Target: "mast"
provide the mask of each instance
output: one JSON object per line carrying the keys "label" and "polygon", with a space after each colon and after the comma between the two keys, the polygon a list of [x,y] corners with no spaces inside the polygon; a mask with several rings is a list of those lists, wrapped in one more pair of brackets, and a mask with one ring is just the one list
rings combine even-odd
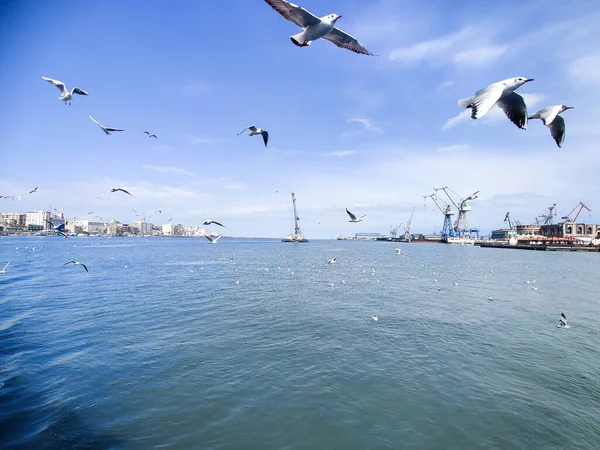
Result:
{"label": "mast", "polygon": [[300,234],[300,230],[298,220],[299,222],[299,218],[297,213],[296,204],[295,194],[293,193],[291,193],[292,198],[293,202],[294,219],[295,227],[295,235],[296,235]]}

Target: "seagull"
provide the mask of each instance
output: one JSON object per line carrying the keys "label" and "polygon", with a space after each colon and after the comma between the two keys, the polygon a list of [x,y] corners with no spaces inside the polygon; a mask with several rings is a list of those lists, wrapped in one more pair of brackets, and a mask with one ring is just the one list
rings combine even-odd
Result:
{"label": "seagull", "polygon": [[97,198],[99,199],[105,195],[110,192],[110,193],[114,192],[121,191],[135,198],[131,193],[124,189],[120,188],[111,188],[105,192],[100,196]]}
{"label": "seagull", "polygon": [[266,148],[268,142],[269,136],[268,130],[264,130],[253,125],[251,125],[242,130],[238,135],[242,134],[244,131],[248,130],[247,136],[252,136],[261,134]]}
{"label": "seagull", "polygon": [[402,252],[401,248],[397,248],[395,249],[396,253],[397,254],[401,254],[401,250]]}
{"label": "seagull", "polygon": [[325,265],[330,264],[335,264],[337,260],[335,256],[334,258],[328,259],[325,264]]}
{"label": "seagull", "polygon": [[147,131],[142,132],[146,134],[147,134],[149,138],[153,138],[152,137],[156,139],[157,139],[157,136],[155,134],[151,134]]}
{"label": "seagull", "polygon": [[551,134],[557,145],[560,148],[564,140],[565,134],[565,123],[563,118],[559,114],[569,109],[575,108],[563,105],[555,105],[543,109],[528,117],[528,119],[541,119],[543,124],[547,126],[550,130]]}
{"label": "seagull", "polygon": [[500,107],[511,121],[520,129],[526,129],[528,116],[526,106],[522,97],[514,91],[524,84],[534,80],[522,77],[516,77],[507,79],[497,82],[477,91],[474,96],[462,99],[457,102],[460,107],[472,109],[471,119],[477,119],[483,117],[496,104]]}
{"label": "seagull", "polygon": [[205,220],[199,225],[209,225],[213,224],[226,228],[228,227],[226,227],[220,223],[212,220]]}
{"label": "seagull", "polygon": [[132,208],[132,209],[136,216],[138,216],[138,214],[134,208]]}
{"label": "seagull", "polygon": [[106,135],[110,135],[110,132],[117,132],[124,131],[123,129],[119,129],[110,127],[106,127],[101,124],[94,119],[91,115],[89,115],[90,119],[95,123],[104,131]]}
{"label": "seagull", "polygon": [[356,53],[375,56],[362,45],[352,36],[335,27],[336,23],[342,16],[337,14],[331,14],[319,18],[303,8],[284,0],[264,0],[285,19],[292,22],[304,30],[302,32],[290,37],[292,43],[299,47],[304,47],[308,46],[315,40],[321,38],[328,40],[337,46],[343,48],[350,50]]}
{"label": "seagull", "polygon": [[205,235],[205,237],[209,240],[209,244],[216,244],[218,240],[222,235],[220,234],[216,236],[209,235]]}
{"label": "seagull", "polygon": [[567,319],[565,314],[563,313],[561,313],[560,321],[559,324],[556,325],[557,328],[569,328],[569,326],[567,324]]}
{"label": "seagull", "polygon": [[63,231],[65,226],[64,222],[60,224],[56,226],[55,227],[54,223],[48,220],[44,219],[46,223],[50,225],[51,226],[53,231]]}
{"label": "seagull", "polygon": [[375,315],[375,316],[372,315],[371,317],[373,321],[378,321],[378,316]]}
{"label": "seagull", "polygon": [[358,218],[353,214],[346,208],[346,211],[350,218],[349,222],[356,223],[360,222],[367,216],[365,215],[364,215],[359,218]]}
{"label": "seagull", "polygon": [[65,104],[71,105],[72,99],[73,94],[86,95],[89,93],[77,87],[73,87],[69,93],[64,83],[60,81],[49,78],[42,76],[42,79],[48,82],[55,86],[61,91],[61,95],[58,99],[65,102]]}
{"label": "seagull", "polygon": [[5,273],[6,269],[10,263],[10,260],[4,267],[1,271],[0,269],[0,273]]}
{"label": "seagull", "polygon": [[37,192],[38,187],[37,185],[34,189],[29,192],[29,194],[31,194]]}
{"label": "seagull", "polygon": [[80,262],[73,260],[70,261],[65,263],[64,262],[63,266],[69,264],[81,265],[87,271],[85,272],[89,272],[89,271],[86,265]]}

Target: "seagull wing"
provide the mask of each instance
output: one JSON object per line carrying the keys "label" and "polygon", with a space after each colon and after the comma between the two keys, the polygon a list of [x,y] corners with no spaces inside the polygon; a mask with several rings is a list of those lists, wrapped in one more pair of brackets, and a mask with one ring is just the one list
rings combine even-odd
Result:
{"label": "seagull wing", "polygon": [[34,189],[29,192],[29,194],[31,194],[37,191],[38,188],[37,185]]}
{"label": "seagull wing", "polygon": [[527,121],[528,117],[527,112],[527,108],[523,97],[514,92],[497,101],[498,106],[504,111],[506,115],[519,129],[527,129]]}
{"label": "seagull wing", "polygon": [[226,227],[220,223],[215,221],[211,221],[212,224],[215,224],[225,228],[228,228]]}
{"label": "seagull wing", "polygon": [[42,79],[48,82],[49,82],[55,86],[60,90],[63,95],[67,93],[66,87],[64,83],[60,81],[45,77],[42,76]]}
{"label": "seagull wing", "polygon": [[249,126],[251,127],[247,127],[243,129],[240,133],[237,134],[239,135],[243,133],[243,132],[251,128],[252,127],[254,126]]}
{"label": "seagull wing", "polygon": [[283,0],[265,0],[274,10],[281,14],[283,18],[294,23],[301,28],[305,28],[320,23],[320,19],[305,9],[287,1]]}
{"label": "seagull wing", "polygon": [[205,235],[203,236],[211,242],[213,241],[212,237],[208,235]]}
{"label": "seagull wing", "polygon": [[149,135],[150,138],[152,138],[152,137],[156,139],[157,139],[157,136],[154,134]]}
{"label": "seagull wing", "polygon": [[565,131],[566,129],[564,119],[558,114],[554,119],[548,126],[550,130],[551,134],[559,148],[561,147],[564,141],[565,135]]}
{"label": "seagull wing", "polygon": [[134,197],[131,193],[126,190],[121,188],[117,188],[116,191],[121,191],[133,197]]}
{"label": "seagull wing", "polygon": [[491,85],[476,92],[476,94],[471,99],[470,105],[466,106],[472,108],[472,112],[471,119],[477,119],[483,117],[498,101],[502,95],[503,89],[501,85]]}
{"label": "seagull wing", "polygon": [[53,228],[54,228],[54,224],[50,221],[46,219],[43,220]]}
{"label": "seagull wing", "polygon": [[124,129],[118,129],[110,127],[104,127],[102,128],[106,131],[104,132],[117,132],[124,131]]}
{"label": "seagull wing", "polygon": [[549,126],[554,120],[558,115],[560,110],[560,107],[549,107],[541,110],[536,113],[542,121],[544,125]]}
{"label": "seagull wing", "polygon": [[83,266],[83,268],[87,271],[85,272],[89,272],[89,271],[86,265],[82,263],[79,263],[79,265]]}
{"label": "seagull wing", "polygon": [[84,90],[77,87],[74,87],[71,92],[73,95],[73,93],[81,95],[88,95],[88,92]]}
{"label": "seagull wing", "polygon": [[69,264],[75,264],[78,262],[74,260],[70,260],[72,261],[69,261],[63,264],[63,266]]}
{"label": "seagull wing", "polygon": [[264,130],[263,130],[261,134],[262,134],[263,139],[265,146],[266,147],[267,147],[268,139],[269,139],[269,135],[268,131]]}
{"label": "seagull wing", "polygon": [[324,36],[322,38],[334,43],[338,47],[347,49],[360,54],[376,56],[370,52],[362,45],[352,36],[339,29],[334,27],[331,32]]}
{"label": "seagull wing", "polygon": [[101,127],[104,131],[105,127],[97,121],[90,115],[89,114],[89,118],[100,127]]}
{"label": "seagull wing", "polygon": [[355,215],[353,214],[346,208],[346,211],[349,216],[350,216],[351,220],[355,220],[357,219]]}
{"label": "seagull wing", "polygon": [[150,133],[148,131],[144,131],[143,133],[148,135],[149,137],[150,135]]}
{"label": "seagull wing", "polygon": [[111,189],[108,189],[108,190],[104,192],[101,196],[97,197],[99,199],[108,193],[111,192]]}

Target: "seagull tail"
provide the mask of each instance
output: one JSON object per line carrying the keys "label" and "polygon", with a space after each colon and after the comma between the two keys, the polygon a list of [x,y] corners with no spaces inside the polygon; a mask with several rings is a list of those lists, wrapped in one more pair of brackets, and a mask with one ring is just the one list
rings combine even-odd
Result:
{"label": "seagull tail", "polygon": [[467,98],[461,99],[457,102],[459,107],[463,108],[467,108],[471,105],[473,98],[474,97],[469,97]]}
{"label": "seagull tail", "polygon": [[306,41],[303,36],[304,32],[305,31],[302,32],[297,34],[290,37],[290,39],[296,46],[301,47],[305,47],[310,45],[312,41]]}

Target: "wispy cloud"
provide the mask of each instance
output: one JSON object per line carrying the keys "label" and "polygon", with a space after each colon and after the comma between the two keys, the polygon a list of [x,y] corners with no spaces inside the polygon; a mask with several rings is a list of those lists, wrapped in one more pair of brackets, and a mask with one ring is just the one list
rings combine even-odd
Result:
{"label": "wispy cloud", "polygon": [[463,144],[455,144],[451,145],[438,147],[437,151],[442,152],[450,152],[465,151],[471,149],[471,146]]}
{"label": "wispy cloud", "polygon": [[142,166],[142,168],[153,171],[165,173],[176,173],[188,175],[196,175],[196,174],[187,170],[180,168],[172,166],[158,166],[146,164]]}
{"label": "wispy cloud", "polygon": [[213,139],[205,137],[206,136],[199,136],[188,134],[186,135],[185,136],[185,140],[191,145],[201,145],[213,143],[214,141]]}
{"label": "wispy cloud", "polygon": [[224,185],[224,188],[228,190],[238,190],[236,191],[246,190],[248,189],[247,185],[246,185],[242,183],[229,183]]}
{"label": "wispy cloud", "polygon": [[441,91],[447,89],[455,84],[454,81],[452,81],[448,80],[440,84],[439,88],[437,89]]}
{"label": "wispy cloud", "polygon": [[368,118],[364,117],[354,117],[356,118],[351,118],[346,121],[353,123],[358,123],[362,124],[365,128],[367,130],[376,132],[380,132],[381,130],[379,127],[375,126],[372,120]]}
{"label": "wispy cloud", "polygon": [[341,158],[350,156],[357,153],[357,151],[355,150],[349,150],[345,151],[337,151],[326,153],[325,154],[326,156],[335,157],[339,157]]}
{"label": "wispy cloud", "polygon": [[582,57],[572,62],[569,67],[569,74],[571,78],[581,83],[588,85],[600,86],[600,53],[596,53]]}

